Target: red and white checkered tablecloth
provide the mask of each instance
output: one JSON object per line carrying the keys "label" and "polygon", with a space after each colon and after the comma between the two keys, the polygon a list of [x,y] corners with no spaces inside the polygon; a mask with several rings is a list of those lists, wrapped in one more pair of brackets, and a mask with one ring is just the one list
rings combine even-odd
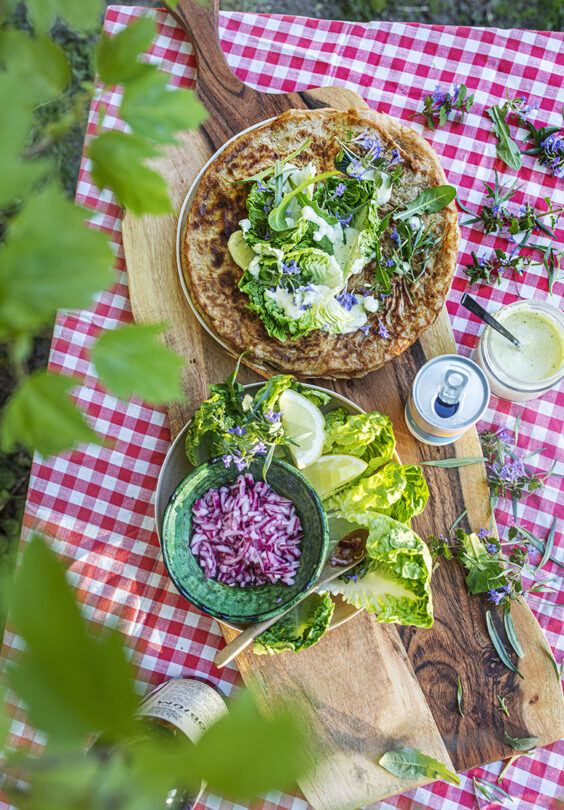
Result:
{"label": "red and white checkered tablecloth", "polygon": [[[61,313],[56,322],[49,368],[77,379],[76,398],[96,431],[114,442],[113,449],[92,446],[45,460],[35,457],[27,502],[24,533],[37,523],[57,541],[52,545],[65,560],[88,617],[103,624],[118,624],[128,641],[141,685],[159,683],[170,676],[196,674],[230,694],[240,681],[234,664],[218,671],[211,663],[222,638],[217,623],[193,608],[176,593],[163,566],[152,514],[158,474],[170,441],[166,415],[136,399],[125,403],[103,390],[89,360],[89,347],[100,332],[131,320],[121,236],[121,210],[110,191],[99,192],[90,178],[88,161],[83,158],[76,201],[92,209],[91,226],[108,232],[115,247],[118,282],[87,311]],[[476,98],[464,126],[452,122],[433,133],[419,123],[412,124],[435,146],[451,183],[459,189],[461,200],[476,208],[483,198],[482,180],[492,181],[494,166],[509,180],[514,174],[495,158],[495,141],[485,109],[509,94],[523,94],[541,106],[532,119],[538,124],[560,124],[564,97],[564,34],[391,23],[366,24],[240,13],[219,13],[219,33],[229,64],[242,80],[262,90],[287,92],[336,83],[357,90],[372,107],[412,123],[409,117],[438,83],[444,89],[463,82]],[[546,471],[562,449],[564,390],[560,387],[541,398],[519,406],[493,397],[481,427],[507,425],[510,429],[521,414],[520,447],[529,451],[547,448],[532,460],[539,471]],[[564,746],[561,742],[516,761],[503,783],[519,810],[561,807],[556,798],[564,799]],[[170,74],[171,86],[193,86],[195,59],[181,29],[167,12],[155,11],[158,32],[148,59]],[[409,809],[475,807],[471,778],[465,775],[459,788],[440,781],[379,803],[377,807]],[[553,475],[541,494],[533,494],[518,506],[518,521],[544,539],[553,517],[564,501],[564,480]],[[505,279],[500,287],[473,289],[490,311],[521,297],[549,299],[545,270],[532,267],[523,280]],[[518,205],[526,198],[538,203],[549,194],[555,202],[563,202],[564,180],[551,177],[532,157],[526,155],[519,176],[526,186],[514,199]],[[482,326],[458,305],[467,281],[459,267],[447,305],[460,354],[470,355]],[[559,663],[564,654],[560,612],[547,602],[530,602]],[[88,134],[94,133],[101,102],[108,106],[103,128],[125,128],[117,116],[121,94],[99,91],[90,111]],[[459,266],[469,263],[472,249],[482,253],[507,242],[464,227]],[[104,29],[112,35],[143,12],[144,8],[109,7]],[[309,806],[302,796],[270,793],[262,807],[304,810]],[[13,732],[20,741],[37,739],[16,706]],[[201,801],[206,808],[231,808],[233,804],[210,794]],[[508,503],[496,511],[501,532],[512,523]],[[491,781],[500,772],[500,763],[470,772]],[[3,653],[8,658],[22,643],[7,631]],[[564,284],[556,282],[551,303],[562,304]],[[560,568],[550,563],[546,570],[561,586]],[[564,561],[564,539],[557,533],[555,552]],[[481,808],[495,806],[483,799]],[[561,460],[555,472],[564,472]]]}

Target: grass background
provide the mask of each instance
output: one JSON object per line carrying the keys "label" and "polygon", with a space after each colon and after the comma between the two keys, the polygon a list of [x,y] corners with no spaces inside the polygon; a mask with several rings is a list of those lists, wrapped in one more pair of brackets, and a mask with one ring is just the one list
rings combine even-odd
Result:
{"label": "grass background", "polygon": [[[415,22],[429,24],[460,25],[564,31],[564,0],[429,0],[417,3],[413,0],[313,0],[307,3],[302,0],[220,0],[220,9],[308,16],[312,17],[361,21],[377,20]],[[11,576],[18,542],[31,460],[24,450],[7,455],[0,452],[0,579]],[[64,50],[72,70],[73,78],[66,98],[71,100],[79,91],[81,84],[92,80],[92,55],[99,35],[80,36],[58,23],[51,34]],[[56,159],[61,183],[70,199],[74,197],[83,143],[87,110],[81,120],[51,146],[51,155]],[[0,344],[0,411],[15,386],[15,380],[8,363],[6,347]],[[34,348],[27,365],[30,372],[47,363],[51,331],[47,329],[34,341]],[[63,108],[59,101],[42,108],[44,123],[58,119]],[[24,5],[19,5],[11,22],[20,28],[28,28]],[[122,4],[155,7],[162,5],[158,0],[121,0]],[[0,633],[3,626],[3,617],[0,606]]]}

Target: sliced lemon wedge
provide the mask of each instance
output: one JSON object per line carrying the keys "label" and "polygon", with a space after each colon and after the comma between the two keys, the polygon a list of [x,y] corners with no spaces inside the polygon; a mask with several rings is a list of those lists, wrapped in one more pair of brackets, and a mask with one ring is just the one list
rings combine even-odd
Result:
{"label": "sliced lemon wedge", "polygon": [[289,445],[289,450],[298,468],[303,469],[317,460],[322,452],[325,437],[323,413],[309,399],[291,389],[287,389],[280,395],[278,407],[281,413],[281,420],[285,433],[295,444]]}
{"label": "sliced lemon wedge", "polygon": [[321,497],[326,495],[351,481],[362,474],[368,466],[366,462],[354,456],[337,454],[321,456],[315,462],[302,471],[304,475]]}

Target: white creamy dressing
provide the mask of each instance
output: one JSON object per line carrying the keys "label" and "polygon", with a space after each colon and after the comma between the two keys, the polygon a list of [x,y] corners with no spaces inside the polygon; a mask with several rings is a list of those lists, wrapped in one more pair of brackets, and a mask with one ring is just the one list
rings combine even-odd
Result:
{"label": "white creamy dressing", "polygon": [[497,318],[519,341],[521,345],[519,349],[501,335],[492,330],[489,336],[489,342],[492,358],[502,371],[512,378],[525,383],[533,383],[548,379],[560,369],[564,360],[564,335],[556,322],[540,311],[536,311],[525,305],[500,313]]}
{"label": "white creamy dressing", "polygon": [[379,303],[377,299],[372,295],[365,295],[362,300],[364,308],[367,312],[373,313],[378,311],[379,307]]}
{"label": "white creamy dressing", "polygon": [[265,295],[273,299],[286,316],[298,321],[308,310],[301,309],[302,306],[317,307],[330,297],[333,291],[328,286],[311,284],[311,289],[305,290],[299,290],[294,293],[290,292],[283,287],[277,287],[274,292],[267,290]]}
{"label": "white creamy dressing", "polygon": [[318,227],[313,233],[313,237],[314,241],[319,241],[326,236],[333,245],[338,242],[343,242],[343,229],[341,223],[337,222],[335,225],[331,225],[310,206],[306,205],[301,209],[301,216]]}

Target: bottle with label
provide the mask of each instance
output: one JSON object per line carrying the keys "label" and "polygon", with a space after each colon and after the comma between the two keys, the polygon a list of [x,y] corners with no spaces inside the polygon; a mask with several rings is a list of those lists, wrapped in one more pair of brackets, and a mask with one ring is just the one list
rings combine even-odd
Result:
{"label": "bottle with label", "polygon": [[[227,712],[226,704],[218,693],[210,686],[198,680],[182,678],[174,678],[159,686],[144,698],[136,714],[150,733],[168,737],[184,735],[193,743],[197,742],[204,732]],[[203,781],[194,791],[171,789],[165,798],[164,805],[168,810],[191,810],[206,786]]]}

